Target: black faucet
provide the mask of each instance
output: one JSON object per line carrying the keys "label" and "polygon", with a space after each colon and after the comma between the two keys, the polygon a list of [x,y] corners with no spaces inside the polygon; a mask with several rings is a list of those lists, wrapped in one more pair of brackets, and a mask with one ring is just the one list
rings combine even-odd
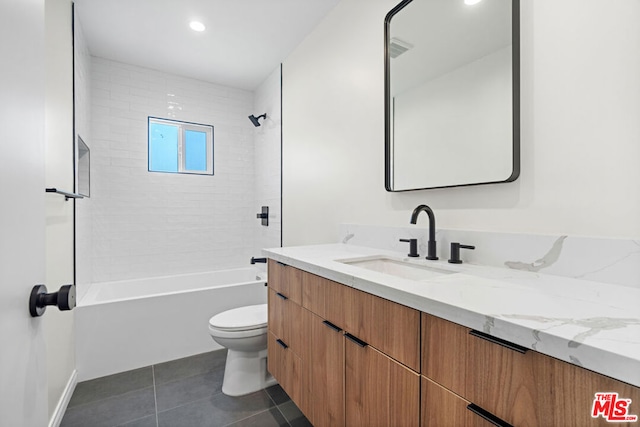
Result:
{"label": "black faucet", "polygon": [[427,213],[429,220],[429,232],[428,249],[428,253],[425,259],[432,260],[438,260],[438,257],[436,256],[435,223],[435,218],[434,214],[432,210],[429,206],[425,205],[418,205],[414,210],[411,216],[410,224],[416,224],[419,213],[423,211]]}

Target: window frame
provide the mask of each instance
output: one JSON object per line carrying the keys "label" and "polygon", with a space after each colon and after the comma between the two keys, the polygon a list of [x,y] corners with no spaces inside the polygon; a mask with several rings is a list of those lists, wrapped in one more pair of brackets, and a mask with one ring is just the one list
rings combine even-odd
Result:
{"label": "window frame", "polygon": [[[147,149],[148,161],[147,163],[149,172],[166,173],[174,173],[196,175],[214,175],[214,164],[213,137],[214,127],[210,125],[156,117],[148,116],[147,131]],[[177,149],[178,161],[178,171],[164,171],[151,169],[151,128],[152,123],[178,127],[178,145]],[[206,170],[190,170],[186,168],[186,154],[185,133],[188,131],[202,132],[206,134]]]}

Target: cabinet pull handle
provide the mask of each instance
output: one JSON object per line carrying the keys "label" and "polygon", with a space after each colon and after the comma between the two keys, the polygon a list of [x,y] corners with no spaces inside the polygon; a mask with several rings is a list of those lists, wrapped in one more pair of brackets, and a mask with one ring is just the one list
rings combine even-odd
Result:
{"label": "cabinet pull handle", "polygon": [[490,335],[476,330],[472,330],[468,332],[471,335],[485,340],[490,342],[504,347],[517,352],[524,354],[529,350],[524,347],[510,342]]}
{"label": "cabinet pull handle", "polygon": [[280,339],[277,339],[276,342],[285,349],[289,348],[287,347],[289,346]]}
{"label": "cabinet pull handle", "polygon": [[284,300],[286,300],[289,298],[283,294],[279,292],[276,292],[276,295]]}
{"label": "cabinet pull handle", "polygon": [[337,332],[341,332],[342,330],[341,328],[330,322],[326,320],[324,320],[323,323],[324,324],[333,330]]}
{"label": "cabinet pull handle", "polygon": [[363,347],[363,348],[368,346],[368,343],[365,342],[354,336],[349,333],[346,333],[345,336],[347,338],[361,347]]}
{"label": "cabinet pull handle", "polygon": [[474,404],[470,403],[467,407],[467,409],[484,419],[490,423],[498,427],[513,427],[512,425],[502,420],[489,412]]}
{"label": "cabinet pull handle", "polygon": [[277,264],[284,267],[287,267],[287,264],[285,264],[279,261],[276,261]]}

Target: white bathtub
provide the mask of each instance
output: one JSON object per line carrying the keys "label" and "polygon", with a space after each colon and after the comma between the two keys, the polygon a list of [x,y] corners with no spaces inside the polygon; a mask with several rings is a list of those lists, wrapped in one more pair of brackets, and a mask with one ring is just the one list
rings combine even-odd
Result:
{"label": "white bathtub", "polygon": [[229,309],[247,305],[267,303],[266,274],[254,268],[240,268],[229,270],[92,284],[80,300],[75,310],[76,348],[76,367],[79,381],[91,379],[221,348],[208,334],[208,321],[211,316]]}

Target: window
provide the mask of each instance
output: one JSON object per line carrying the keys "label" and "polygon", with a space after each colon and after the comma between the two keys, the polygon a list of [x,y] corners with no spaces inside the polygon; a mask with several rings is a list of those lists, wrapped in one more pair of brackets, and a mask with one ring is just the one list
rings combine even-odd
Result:
{"label": "window", "polygon": [[154,172],[162,172],[196,174],[213,175],[213,126],[149,117],[148,122],[148,170]]}

